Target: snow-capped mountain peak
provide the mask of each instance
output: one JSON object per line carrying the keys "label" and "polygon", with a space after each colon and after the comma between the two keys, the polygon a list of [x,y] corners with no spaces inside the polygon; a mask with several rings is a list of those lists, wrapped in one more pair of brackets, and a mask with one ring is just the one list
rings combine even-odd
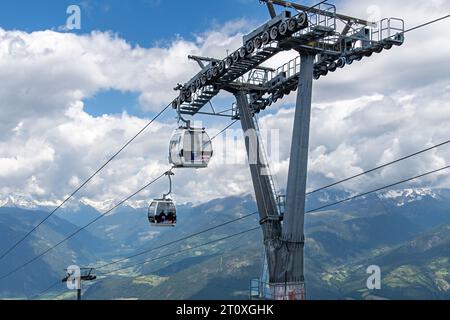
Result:
{"label": "snow-capped mountain peak", "polygon": [[[100,212],[105,212],[112,209],[113,207],[117,205],[118,201],[119,200],[113,199],[111,199],[103,201],[98,201],[86,198],[81,198],[80,203],[93,208]],[[150,204],[150,202],[146,200],[128,200],[124,205],[132,208],[135,209],[147,208]]]}
{"label": "snow-capped mountain peak", "polygon": [[58,206],[60,202],[48,200],[40,200],[34,199],[30,196],[18,195],[11,195],[0,199],[0,207],[15,207],[25,209],[32,209],[30,210],[48,207],[54,207]]}
{"label": "snow-capped mountain peak", "polygon": [[[32,210],[40,210],[47,211],[52,210],[59,206],[62,203],[63,199],[57,200],[45,200],[35,199],[29,196],[19,195],[8,195],[10,196],[0,197],[0,207],[11,207]],[[63,208],[75,208],[81,205],[90,207],[101,213],[111,210],[119,201],[116,199],[109,199],[101,201],[83,197],[83,198],[70,201],[63,206]],[[150,202],[146,200],[130,200],[123,205],[128,206],[134,209],[148,208]]]}
{"label": "snow-capped mountain peak", "polygon": [[430,188],[406,188],[408,189],[391,190],[384,192],[378,195],[383,199],[387,199],[392,200],[396,202],[397,206],[402,206],[408,203],[413,203],[411,202],[419,201],[426,197],[430,197],[434,199],[439,199],[438,193]]}

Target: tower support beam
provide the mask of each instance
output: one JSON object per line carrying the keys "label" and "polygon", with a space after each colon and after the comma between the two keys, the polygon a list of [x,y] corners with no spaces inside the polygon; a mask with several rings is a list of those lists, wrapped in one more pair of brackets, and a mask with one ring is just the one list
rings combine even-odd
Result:
{"label": "tower support beam", "polygon": [[272,299],[288,299],[297,300],[305,298],[304,275],[304,249],[305,241],[304,232],[305,202],[309,146],[311,107],[315,52],[307,52],[301,52],[301,61],[296,109],[295,114],[286,201],[286,210],[283,224],[276,218],[278,214],[275,196],[270,184],[270,178],[262,173],[264,166],[259,155],[261,148],[252,113],[249,106],[247,94],[242,91],[233,92],[236,99],[242,126],[246,139],[245,143],[249,160],[249,164],[262,226],[267,260]]}
{"label": "tower support beam", "polygon": [[[298,283],[301,288],[305,281],[304,274],[304,248],[305,244],[304,227],[307,176],[309,147],[311,108],[312,96],[313,74],[315,53],[309,52],[301,52],[301,61],[297,99],[294,122],[288,179],[286,201],[286,211],[284,217],[284,221],[282,234],[283,240],[289,249],[286,253],[287,255],[281,262],[287,265],[286,282],[286,287],[293,286]],[[300,288],[296,291],[301,291],[301,295],[305,297],[304,284],[302,289]]]}
{"label": "tower support beam", "polygon": [[262,162],[263,158],[260,153],[263,150],[261,146],[262,141],[260,141],[249,104],[246,92],[237,90],[232,92],[236,98],[238,108],[242,127],[245,138],[245,143],[252,180],[254,187],[256,200],[260,217],[260,221],[263,232],[270,282],[278,278],[277,261],[280,248],[282,244],[280,240],[282,231],[280,217],[278,213],[277,202],[270,183],[270,177],[265,174],[265,163]]}
{"label": "tower support beam", "polygon": [[[303,263],[303,249],[304,243],[303,228],[298,228],[299,238],[293,232],[290,237],[284,237],[283,233],[286,223],[282,227],[277,208],[277,203],[270,182],[270,177],[263,173],[265,164],[261,160],[260,153],[262,141],[259,141],[259,137],[257,133],[252,113],[250,109],[246,92],[242,91],[234,91],[236,99],[242,126],[245,137],[245,142],[256,200],[260,216],[263,233],[266,256],[269,275],[270,295],[269,299],[280,300],[299,300],[305,298]],[[304,214],[304,203],[303,210],[300,219]],[[307,168],[302,167],[302,170]]]}
{"label": "tower support beam", "polygon": [[241,90],[234,93],[236,99],[242,127],[244,133],[245,143],[252,180],[254,187],[256,200],[259,212],[261,224],[263,225],[264,238],[267,242],[281,237],[281,224],[278,213],[277,202],[271,186],[269,176],[266,175],[265,164],[261,155],[262,149],[259,137],[249,105],[247,94]]}
{"label": "tower support beam", "polygon": [[286,201],[286,212],[284,217],[283,236],[284,240],[296,243],[300,243],[304,242],[304,229],[305,201],[307,177],[310,131],[311,105],[312,97],[313,75],[315,53],[301,52],[301,60],[297,100],[295,113],[288,178]]}

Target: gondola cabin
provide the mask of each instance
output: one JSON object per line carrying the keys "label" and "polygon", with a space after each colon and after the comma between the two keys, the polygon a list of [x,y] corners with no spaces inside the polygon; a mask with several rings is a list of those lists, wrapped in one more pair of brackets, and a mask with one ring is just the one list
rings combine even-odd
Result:
{"label": "gondola cabin", "polygon": [[152,202],[149,207],[148,212],[148,217],[149,221],[152,226],[171,227],[175,227],[177,222],[177,215],[175,203],[169,197],[164,199],[157,199]]}
{"label": "gondola cabin", "polygon": [[211,160],[213,153],[211,140],[204,128],[199,128],[181,127],[175,131],[170,142],[169,161],[175,168],[206,168]]}

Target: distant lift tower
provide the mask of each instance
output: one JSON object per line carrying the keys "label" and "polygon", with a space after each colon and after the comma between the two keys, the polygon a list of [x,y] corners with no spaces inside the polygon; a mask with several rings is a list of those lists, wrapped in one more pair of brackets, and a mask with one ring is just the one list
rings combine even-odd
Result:
{"label": "distant lift tower", "polygon": [[[180,95],[172,103],[173,108],[185,116],[206,115],[229,117],[240,120],[245,134],[251,174],[262,228],[267,262],[268,284],[259,283],[259,289],[269,287],[268,292],[260,293],[266,290],[255,290],[257,297],[278,300],[306,300],[304,269],[304,251],[305,241],[304,230],[305,202],[313,81],[364,58],[404,44],[404,23],[402,19],[391,18],[375,23],[337,13],[334,5],[323,1],[312,7],[280,0],[260,0],[268,6],[271,20],[244,37],[243,46],[223,59],[189,56],[199,64],[201,71],[185,84],[177,86]],[[267,162],[260,151],[264,149],[258,131],[256,115],[295,90],[298,90],[291,151],[285,213],[281,209],[280,198],[274,187]],[[237,108],[215,110],[210,102],[222,89],[235,95]],[[279,52],[296,50],[300,56],[275,69],[260,66]],[[277,13],[276,7],[283,7],[282,13]],[[211,111],[203,109],[207,105],[211,106]]]}
{"label": "distant lift tower", "polygon": [[82,284],[82,282],[91,281],[93,281],[97,279],[95,272],[93,268],[75,268],[70,270],[65,270],[67,271],[67,275],[62,280],[63,283],[67,283],[69,282],[71,283],[71,287],[75,289],[77,292],[77,300],[81,300]]}

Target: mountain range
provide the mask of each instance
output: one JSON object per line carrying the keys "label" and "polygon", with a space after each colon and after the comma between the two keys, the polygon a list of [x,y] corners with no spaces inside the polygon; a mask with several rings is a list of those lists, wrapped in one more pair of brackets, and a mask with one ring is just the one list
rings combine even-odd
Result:
{"label": "mountain range", "polygon": [[[309,214],[306,218],[306,275],[308,299],[450,299],[449,253],[450,243],[450,189],[403,189],[374,194]],[[148,253],[130,261],[121,262],[108,268],[97,270],[98,280],[85,285],[84,299],[248,299],[250,278],[260,277],[263,263],[261,231],[246,233],[231,239],[214,242],[218,239],[258,226],[258,217],[254,215],[239,221]],[[64,269],[71,264],[96,266],[159,246],[256,211],[256,206],[251,196],[218,199],[202,204],[186,204],[179,206],[179,225],[174,229],[151,228],[147,220],[145,204],[136,202],[119,208],[73,238],[23,269],[0,281],[0,298],[30,298],[64,276]],[[74,205],[65,208],[52,217],[31,236],[0,262],[0,276],[7,273],[101,214],[112,202],[95,203],[83,198]],[[48,208],[24,198],[14,202],[10,199],[0,211],[0,253],[13,244],[49,213]],[[309,210],[347,198],[353,193],[341,190],[329,190],[310,195],[307,205]],[[382,269],[382,290],[370,291],[366,288],[366,267],[377,264]],[[39,298],[73,299],[73,292],[69,292],[60,284]],[[146,258],[153,261],[115,272],[114,268],[136,264]]]}

